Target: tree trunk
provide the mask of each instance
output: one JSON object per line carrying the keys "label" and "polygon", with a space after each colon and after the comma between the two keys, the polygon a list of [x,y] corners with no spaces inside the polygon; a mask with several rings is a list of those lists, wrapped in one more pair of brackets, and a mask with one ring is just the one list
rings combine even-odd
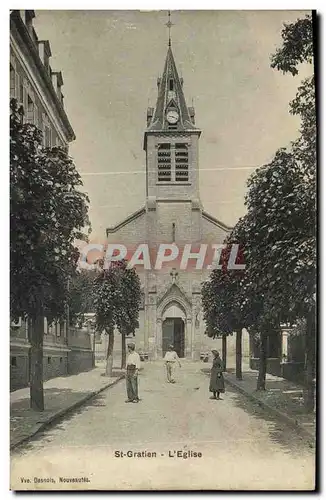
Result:
{"label": "tree trunk", "polygon": [[314,412],[315,402],[314,377],[315,373],[314,364],[315,366],[315,322],[314,313],[312,312],[307,315],[305,346],[305,362],[304,385],[304,405],[307,412]]}
{"label": "tree trunk", "polygon": [[114,332],[110,333],[109,334],[109,339],[107,351],[106,368],[105,374],[109,377],[112,377],[113,362],[113,357],[114,337]]}
{"label": "tree trunk", "polygon": [[125,334],[122,334],[122,345],[121,362],[121,367],[123,370],[126,366],[126,338]]}
{"label": "tree trunk", "polygon": [[224,367],[224,370],[222,371],[226,371],[227,367],[227,337],[228,336],[224,335],[222,337],[222,359]]}
{"label": "tree trunk", "polygon": [[238,380],[242,380],[242,330],[240,327],[236,332],[236,379]]}
{"label": "tree trunk", "polygon": [[96,366],[96,336],[95,331],[94,329],[93,338],[93,354],[92,363],[94,369]]}
{"label": "tree trunk", "polygon": [[44,410],[43,376],[43,347],[44,325],[44,319],[43,315],[39,315],[32,323],[30,339],[31,346],[30,351],[30,406],[33,410],[40,411]]}
{"label": "tree trunk", "polygon": [[257,382],[257,390],[266,390],[266,379],[267,357],[267,337],[266,333],[262,331],[260,334],[260,353],[259,372]]}

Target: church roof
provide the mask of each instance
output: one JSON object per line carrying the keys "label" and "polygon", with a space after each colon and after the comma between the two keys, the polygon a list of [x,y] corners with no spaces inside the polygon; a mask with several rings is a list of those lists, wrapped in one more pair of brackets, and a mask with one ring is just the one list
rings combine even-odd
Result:
{"label": "church roof", "polygon": [[227,225],[221,221],[217,219],[211,215],[207,212],[203,210],[202,213],[202,217],[215,225],[228,232],[232,230],[234,228],[232,227]]}
{"label": "church roof", "polygon": [[193,116],[194,116],[193,109],[187,107],[183,91],[183,80],[179,78],[171,47],[169,45],[162,78],[158,80],[158,95],[155,110],[148,126],[146,132],[168,130],[169,128],[166,119],[166,110],[170,108],[173,109],[177,109],[180,115],[180,118],[177,130],[189,130],[200,131],[195,127]]}
{"label": "church roof", "polygon": [[110,235],[109,234],[117,232],[119,230],[133,221],[141,216],[146,213],[146,210],[145,205],[138,210],[133,213],[117,224],[117,225],[106,228],[106,236]]}
{"label": "church roof", "polygon": [[[142,206],[141,208],[130,215],[116,225],[106,228],[106,236],[108,237],[109,234],[115,233],[135,220],[142,216],[146,213],[146,207]],[[229,232],[234,228],[227,225],[221,221],[212,216],[206,211],[202,210],[202,218],[208,221],[214,225],[227,232]],[[143,235],[139,235],[141,239]]]}

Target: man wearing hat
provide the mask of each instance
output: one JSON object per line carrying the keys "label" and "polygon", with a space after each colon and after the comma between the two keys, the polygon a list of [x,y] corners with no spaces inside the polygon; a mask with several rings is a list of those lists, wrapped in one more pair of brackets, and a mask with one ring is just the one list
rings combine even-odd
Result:
{"label": "man wearing hat", "polygon": [[126,380],[127,398],[126,403],[132,402],[137,403],[139,402],[138,391],[138,372],[140,368],[140,358],[139,354],[135,350],[135,344],[131,342],[128,346],[128,355],[126,363]]}
{"label": "man wearing hat", "polygon": [[165,355],[164,359],[166,367],[167,373],[167,379],[169,383],[175,383],[174,375],[175,373],[175,365],[177,361],[179,364],[180,369],[181,365],[180,360],[177,354],[174,350],[174,346],[173,345],[169,345],[168,350]]}

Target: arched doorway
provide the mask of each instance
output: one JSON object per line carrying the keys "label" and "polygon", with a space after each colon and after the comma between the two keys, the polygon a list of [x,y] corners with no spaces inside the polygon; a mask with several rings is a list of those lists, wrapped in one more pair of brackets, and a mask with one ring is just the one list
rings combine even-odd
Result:
{"label": "arched doorway", "polygon": [[163,321],[162,326],[162,353],[164,357],[169,345],[172,344],[179,357],[182,358],[185,356],[185,312],[177,302],[171,302],[164,311],[162,318]]}

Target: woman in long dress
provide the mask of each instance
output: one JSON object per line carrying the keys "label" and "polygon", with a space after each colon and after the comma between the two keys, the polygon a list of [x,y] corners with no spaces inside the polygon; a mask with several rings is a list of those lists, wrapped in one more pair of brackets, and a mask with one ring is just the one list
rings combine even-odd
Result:
{"label": "woman in long dress", "polygon": [[224,393],[225,391],[223,372],[224,367],[223,362],[220,357],[218,351],[212,349],[212,353],[214,357],[212,366],[210,380],[209,391],[213,393],[213,396],[210,397],[210,399],[215,399],[220,400],[220,393]]}

